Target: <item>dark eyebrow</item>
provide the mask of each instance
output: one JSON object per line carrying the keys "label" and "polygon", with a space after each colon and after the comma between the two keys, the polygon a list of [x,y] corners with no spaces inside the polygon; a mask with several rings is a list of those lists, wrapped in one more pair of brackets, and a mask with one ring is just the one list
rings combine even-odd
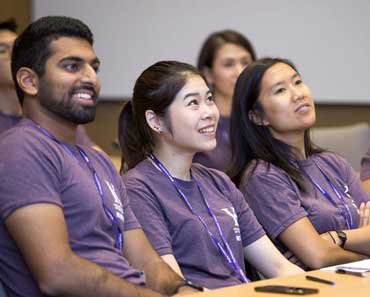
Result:
{"label": "dark eyebrow", "polygon": [[[199,92],[195,92],[193,93],[189,93],[184,96],[183,100],[185,100],[189,97],[196,96],[200,96]],[[207,95],[211,93],[211,92],[209,89],[206,94],[207,94]]]}
{"label": "dark eyebrow", "polygon": [[[300,76],[296,71],[291,77],[292,80],[296,78],[296,77],[300,77]],[[284,81],[280,81],[276,83],[271,87],[273,88],[284,83]]]}
{"label": "dark eyebrow", "polygon": [[[63,63],[65,61],[84,62],[85,60],[80,57],[76,56],[69,56],[67,57],[66,57],[62,59],[61,59],[60,63]],[[95,65],[96,64],[100,65],[100,61],[96,56],[90,63],[91,65]]]}

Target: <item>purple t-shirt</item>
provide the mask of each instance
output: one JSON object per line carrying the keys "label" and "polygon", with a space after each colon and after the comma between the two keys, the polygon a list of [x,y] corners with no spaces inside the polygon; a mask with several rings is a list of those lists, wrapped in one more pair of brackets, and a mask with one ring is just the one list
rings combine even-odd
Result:
{"label": "purple t-shirt", "polygon": [[357,228],[359,223],[359,215],[358,208],[361,202],[370,201],[370,195],[364,190],[356,173],[345,159],[333,153],[320,153],[301,161],[297,161],[298,167],[329,193],[336,205],[332,204],[314,185],[306,176],[305,180],[308,193],[302,192],[288,175],[282,169],[260,160],[254,172],[255,161],[249,166],[241,181],[240,188],[259,221],[271,238],[283,253],[287,249],[277,238],[286,228],[303,217],[308,217],[319,234],[332,230],[343,230],[347,228],[344,218],[341,213],[340,208],[345,212],[344,207],[323,174],[319,170],[317,163],[325,174],[340,192],[353,217],[353,228]]}
{"label": "purple t-shirt", "polygon": [[[79,256],[93,262],[110,271],[114,274],[135,284],[144,285],[145,280],[142,273],[133,269],[116,246],[116,236],[111,222],[106,215],[102,207],[102,201],[97,189],[90,170],[75,146],[68,146],[71,152],[41,132],[31,120],[23,119],[18,125],[3,133],[0,142],[0,278],[7,288],[8,296],[42,296],[29,271],[15,243],[10,236],[3,222],[17,209],[34,203],[50,203],[59,206],[63,211],[68,231],[70,248]],[[103,154],[87,147],[83,147],[98,175],[103,188],[106,206],[115,214],[122,230],[126,231],[141,228],[128,204],[126,189],[109,158]]]}
{"label": "purple t-shirt", "polygon": [[5,131],[12,127],[18,123],[22,117],[17,115],[9,115],[4,113],[0,111],[0,134]]}
{"label": "purple t-shirt", "polygon": [[[11,115],[5,114],[0,111],[0,133],[1,133],[9,129],[17,124],[22,118],[22,116],[16,115]],[[91,147],[95,146],[94,145],[94,144],[89,137],[85,129],[82,125],[77,126],[76,135],[76,144]]]}
{"label": "purple t-shirt", "polygon": [[370,146],[368,151],[362,159],[361,164],[362,164],[360,176],[362,181],[369,179],[370,179]]}
{"label": "purple t-shirt", "polygon": [[215,149],[211,151],[207,152],[197,153],[194,157],[193,162],[202,164],[207,167],[217,169],[226,172],[227,169],[231,161],[231,153],[230,132],[229,134],[230,126],[230,118],[226,117],[220,117],[217,128],[216,135],[217,145]]}
{"label": "purple t-shirt", "polygon": [[[215,288],[241,284],[240,280],[220,253],[198,218],[192,214],[170,181],[163,173],[156,169],[150,161],[144,160],[133,169],[123,175],[123,180],[126,184],[131,206],[149,239],[159,255],[173,254],[186,278],[208,288]],[[193,181],[176,180],[194,208],[204,220],[211,231],[219,237],[217,228],[207,209],[200,192],[194,180],[198,183],[202,193],[207,199],[217,218],[224,234],[240,266],[244,269],[243,247],[247,246],[261,237],[265,234],[263,230],[245,201],[242,195],[225,174],[216,170],[209,169],[199,164],[193,164],[192,170]]]}

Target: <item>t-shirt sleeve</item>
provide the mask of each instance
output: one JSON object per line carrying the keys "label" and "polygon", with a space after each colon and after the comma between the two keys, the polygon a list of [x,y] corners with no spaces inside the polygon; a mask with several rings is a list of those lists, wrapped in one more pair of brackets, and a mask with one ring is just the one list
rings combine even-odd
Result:
{"label": "t-shirt sleeve", "polygon": [[128,179],[124,178],[131,207],[153,247],[159,255],[173,254],[170,235],[164,214],[159,202],[154,195],[140,180]]}
{"label": "t-shirt sleeve", "polygon": [[0,219],[4,220],[14,211],[19,208],[29,205],[39,203],[52,203],[62,207],[61,196],[60,197],[62,180],[61,170],[61,162],[57,154],[50,145],[41,147],[38,140],[31,140],[26,137],[20,139],[20,137],[7,137],[7,139],[3,139],[0,144]]}
{"label": "t-shirt sleeve", "polygon": [[343,168],[343,173],[344,171],[346,175],[346,179],[349,189],[348,189],[351,196],[358,206],[361,204],[359,203],[370,201],[370,195],[365,189],[363,186],[361,181],[358,175],[347,160],[339,156],[338,155],[338,160]]}
{"label": "t-shirt sleeve", "polygon": [[232,184],[232,190],[233,203],[237,211],[238,218],[238,222],[240,227],[241,234],[243,247],[245,247],[249,245],[257,240],[262,237],[265,233],[262,227],[258,221],[252,210],[244,198],[242,193]]}
{"label": "t-shirt sleeve", "polygon": [[127,231],[135,229],[141,229],[141,226],[134,213],[132,210],[129,200],[129,199],[126,187],[120,178],[118,182],[119,184],[119,189],[122,205],[124,216],[124,231]]}
{"label": "t-shirt sleeve", "polygon": [[368,151],[362,159],[361,163],[362,167],[361,168],[361,172],[360,176],[362,181],[369,179],[370,179],[370,146]]}
{"label": "t-shirt sleeve", "polygon": [[300,202],[298,190],[291,183],[287,176],[274,171],[270,169],[267,173],[262,173],[252,174],[247,180],[243,180],[240,187],[243,194],[249,205],[253,210],[257,218],[271,239],[274,240],[287,228],[292,224],[307,215],[307,214]]}

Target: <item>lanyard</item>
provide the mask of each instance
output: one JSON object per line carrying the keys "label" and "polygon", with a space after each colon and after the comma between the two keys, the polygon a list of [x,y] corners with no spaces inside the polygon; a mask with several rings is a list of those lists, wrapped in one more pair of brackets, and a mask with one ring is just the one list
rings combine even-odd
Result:
{"label": "lanyard", "polygon": [[348,230],[353,228],[353,218],[350,210],[348,205],[335,184],[334,184],[324,172],[320,166],[313,160],[314,163],[327,181],[336,195],[341,204],[344,208],[346,210],[344,213],[343,208],[339,207],[335,201],[326,190],[322,187],[309,175],[303,170],[302,171],[304,174],[312,183],[323,195],[327,200],[339,209],[342,216],[345,221]]}
{"label": "lanyard", "polygon": [[[91,161],[86,153],[83,149],[76,145],[77,148],[81,156],[86,163],[93,176],[94,182],[97,189],[102,202],[103,209],[106,215],[111,222],[113,227],[116,229],[116,243],[118,248],[122,253],[123,247],[123,242],[124,242],[122,229],[120,228],[117,217],[114,214],[107,206],[105,202],[105,197],[102,185],[97,173],[92,164]],[[37,128],[45,135],[60,145],[78,162],[78,160],[71,149],[65,144],[56,139],[50,132],[39,125],[34,123]]]}
{"label": "lanyard", "polygon": [[212,233],[203,219],[195,210],[186,196],[181,190],[177,182],[170,173],[165,167],[153,154],[148,155],[151,159],[160,169],[167,177],[171,182],[185,203],[193,214],[197,217],[204,227],[214,243],[218,248],[220,252],[227,261],[233,270],[240,278],[243,283],[250,283],[240,266],[237,262],[233,253],[228,243],[225,238],[220,225],[213,211],[203,193],[197,181],[193,178],[202,197],[205,203],[209,213],[213,220],[217,228],[222,241],[222,242]]}

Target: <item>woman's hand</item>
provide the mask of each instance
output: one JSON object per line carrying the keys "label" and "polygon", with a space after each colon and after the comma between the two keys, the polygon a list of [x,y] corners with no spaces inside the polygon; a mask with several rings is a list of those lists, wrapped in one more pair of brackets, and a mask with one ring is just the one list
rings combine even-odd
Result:
{"label": "woman's hand", "polygon": [[366,226],[370,224],[370,201],[369,201],[365,204],[366,203],[361,203],[359,210],[360,211],[360,215],[359,228]]}

